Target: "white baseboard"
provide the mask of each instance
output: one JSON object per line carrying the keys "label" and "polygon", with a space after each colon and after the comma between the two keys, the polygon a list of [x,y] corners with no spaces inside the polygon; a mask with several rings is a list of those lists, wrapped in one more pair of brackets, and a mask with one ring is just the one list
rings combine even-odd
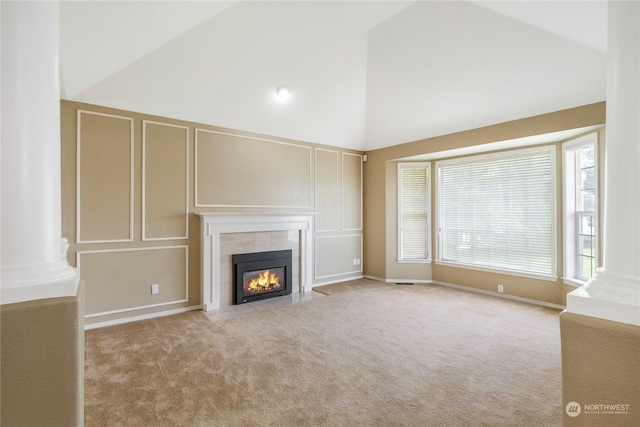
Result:
{"label": "white baseboard", "polygon": [[419,280],[397,279],[384,279],[372,276],[364,276],[366,278],[387,283],[405,283],[428,284],[432,284],[449,287],[496,297],[508,299],[531,304],[562,310],[566,308],[565,306],[546,302],[497,292],[484,290],[476,288],[439,281],[429,280]]}
{"label": "white baseboard", "polygon": [[374,276],[370,276],[366,275],[365,278],[386,283],[411,284],[416,284],[414,283],[423,284],[430,284],[435,283],[431,280],[413,279],[387,279],[381,278]]}
{"label": "white baseboard", "polygon": [[384,281],[387,283],[408,284],[431,284],[434,282],[431,280],[422,280],[402,279],[385,279]]}
{"label": "white baseboard", "polygon": [[202,310],[202,305],[197,305],[193,306],[151,313],[142,315],[134,316],[89,324],[86,324],[84,328],[86,330],[94,329],[137,321],[160,317],[187,312],[189,311]]}
{"label": "white baseboard", "polygon": [[360,276],[356,276],[345,278],[337,279],[329,281],[325,281],[314,283],[313,282],[312,287],[318,287],[332,284],[345,282],[364,278],[366,276],[358,275]]}
{"label": "white baseboard", "polygon": [[459,289],[467,291],[474,292],[491,296],[503,298],[517,301],[532,304],[561,310],[565,310],[565,306],[532,299],[490,291],[480,289],[471,287],[454,284],[446,282],[436,281],[431,281],[431,283],[438,285]]}

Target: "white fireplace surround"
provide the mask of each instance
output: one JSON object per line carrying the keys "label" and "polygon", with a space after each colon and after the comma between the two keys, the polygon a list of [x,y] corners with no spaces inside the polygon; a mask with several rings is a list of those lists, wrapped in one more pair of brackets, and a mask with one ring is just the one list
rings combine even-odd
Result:
{"label": "white fireplace surround", "polygon": [[305,292],[310,292],[312,288],[312,232],[313,214],[252,213],[198,213],[201,218],[201,291],[202,307],[204,311],[212,311],[220,308],[221,299],[220,284],[220,235],[228,233],[257,232],[285,231],[300,230],[300,291]]}

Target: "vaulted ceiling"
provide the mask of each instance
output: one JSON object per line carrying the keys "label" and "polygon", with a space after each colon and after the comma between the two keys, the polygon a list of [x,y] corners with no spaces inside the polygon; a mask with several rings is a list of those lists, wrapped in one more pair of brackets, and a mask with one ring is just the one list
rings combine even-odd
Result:
{"label": "vaulted ceiling", "polygon": [[[253,132],[354,149],[369,150],[601,101],[606,97],[606,1],[244,1],[62,1],[61,6],[61,56],[62,98]],[[292,95],[284,101],[275,96],[275,88],[284,83],[292,89]]]}

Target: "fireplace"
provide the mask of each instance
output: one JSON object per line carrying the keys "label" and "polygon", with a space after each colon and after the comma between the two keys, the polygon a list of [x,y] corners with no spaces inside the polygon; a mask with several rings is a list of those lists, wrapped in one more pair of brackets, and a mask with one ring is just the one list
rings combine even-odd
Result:
{"label": "fireplace", "polygon": [[241,252],[292,249],[290,239],[284,236],[285,242],[272,241],[260,243],[256,240],[254,245],[248,247],[244,244],[230,244],[235,250],[227,249],[230,242],[221,242],[223,236],[231,236],[237,233],[277,233],[282,232],[295,233],[299,243],[295,243],[300,249],[293,249],[294,267],[292,274],[294,279],[291,283],[292,294],[299,292],[311,292],[313,284],[312,272],[313,260],[313,243],[312,234],[314,213],[284,213],[212,212],[202,212],[198,214],[201,218],[201,290],[202,310],[209,312],[235,303],[233,296],[235,287],[232,260],[232,254]]}
{"label": "fireplace", "polygon": [[273,297],[292,294],[292,250],[284,250],[238,254],[232,255],[232,260],[234,291],[234,304],[241,304]]}

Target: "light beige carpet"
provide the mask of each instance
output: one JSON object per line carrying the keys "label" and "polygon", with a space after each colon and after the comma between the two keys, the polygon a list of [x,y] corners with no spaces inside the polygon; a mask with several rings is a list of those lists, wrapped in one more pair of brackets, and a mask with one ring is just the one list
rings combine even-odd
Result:
{"label": "light beige carpet", "polygon": [[214,322],[202,312],[193,312],[94,330],[86,331],[85,414],[86,426],[409,426],[561,426],[561,365],[558,317],[559,311],[434,285],[401,286],[363,280],[319,288],[330,296]]}

